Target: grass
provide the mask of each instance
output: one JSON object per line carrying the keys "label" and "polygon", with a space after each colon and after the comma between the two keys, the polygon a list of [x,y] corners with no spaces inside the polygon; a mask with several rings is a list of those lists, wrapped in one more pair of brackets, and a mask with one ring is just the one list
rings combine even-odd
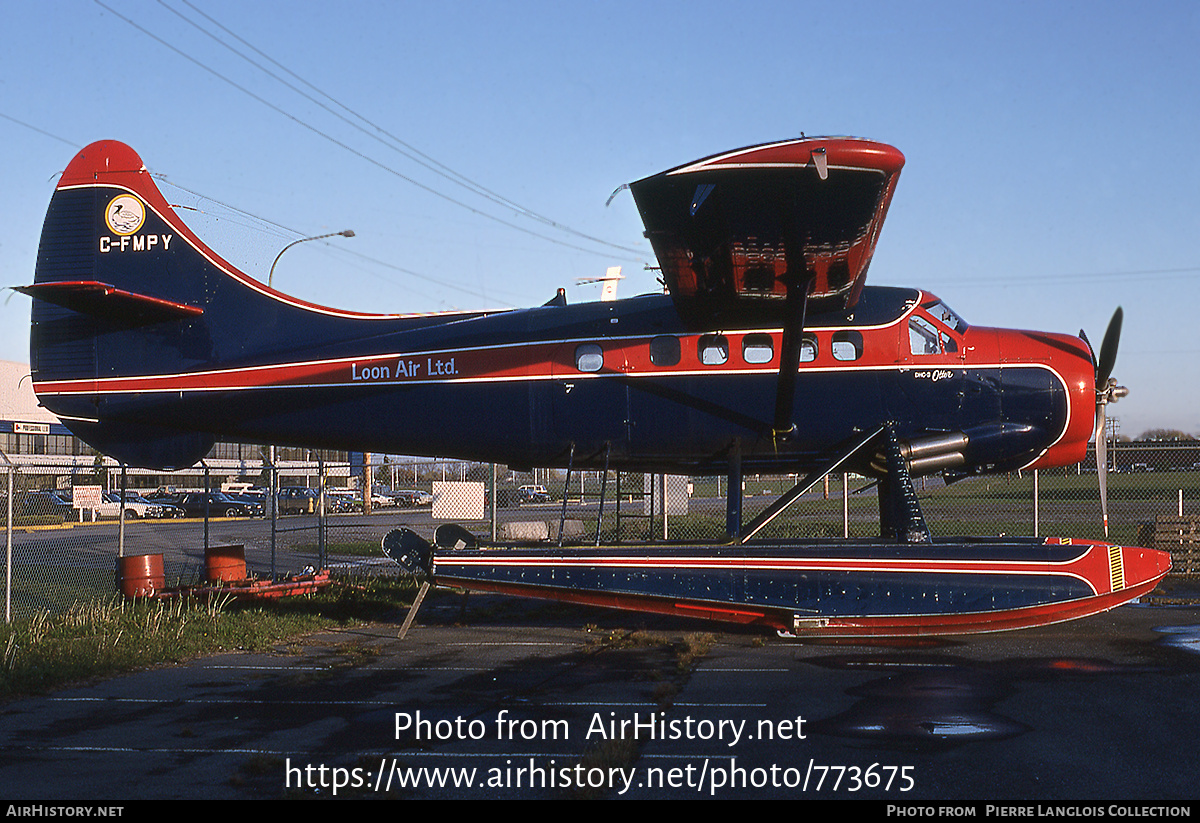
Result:
{"label": "grass", "polygon": [[378,619],[393,612],[412,598],[412,586],[389,579],[374,579],[360,583],[340,583],[319,594],[255,604],[240,604],[225,597],[203,600],[130,600],[117,596],[79,601],[64,612],[38,611],[32,618],[0,626],[0,700],[44,692],[74,682],[230,650],[264,651],[296,636],[327,628]]}
{"label": "grass", "polygon": [[[381,548],[379,540],[367,541],[327,541],[325,547],[326,555],[337,555],[375,557],[381,556]],[[317,553],[319,546],[315,543],[297,545],[293,550],[298,552]]]}
{"label": "grass", "polygon": [[45,610],[57,613],[65,610],[77,601],[91,601],[101,599],[114,592],[114,571],[61,564],[41,563],[36,566],[36,574],[13,573],[11,598],[15,615],[30,614]]}

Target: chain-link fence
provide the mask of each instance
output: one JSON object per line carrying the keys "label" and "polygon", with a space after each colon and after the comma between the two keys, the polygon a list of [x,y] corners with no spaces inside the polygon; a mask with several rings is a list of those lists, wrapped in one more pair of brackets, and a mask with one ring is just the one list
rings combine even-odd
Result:
{"label": "chain-link fence", "polygon": [[[211,576],[210,557],[217,547],[241,547],[247,574],[273,580],[312,569],[331,568],[335,574],[396,573],[379,549],[384,534],[403,525],[430,539],[438,524],[453,521],[486,540],[590,544],[639,541],[716,542],[726,540],[726,477],[667,477],[613,472],[544,470],[523,474],[485,465],[386,458],[365,473],[377,482],[367,496],[350,465],[294,459],[198,468],[169,477],[129,472],[98,459],[72,466],[23,458],[18,464],[0,454],[0,515],[5,525],[4,590],[6,619],[19,619],[40,611],[60,611],[81,600],[111,596],[118,590],[117,569],[128,558],[162,555],[163,587],[196,585]],[[1028,535],[1103,538],[1103,528],[1094,457],[1066,469],[966,479],[946,486],[938,476],[915,480],[916,491],[933,535]],[[1109,540],[1122,545],[1195,546],[1200,513],[1200,444],[1129,444],[1109,450],[1114,467],[1108,474]],[[758,533],[754,539],[868,537],[878,536],[878,493],[870,479],[841,474],[824,478]],[[797,483],[796,476],[748,476],[744,478],[742,522],[748,522]],[[1200,571],[1176,559],[1175,572]]]}

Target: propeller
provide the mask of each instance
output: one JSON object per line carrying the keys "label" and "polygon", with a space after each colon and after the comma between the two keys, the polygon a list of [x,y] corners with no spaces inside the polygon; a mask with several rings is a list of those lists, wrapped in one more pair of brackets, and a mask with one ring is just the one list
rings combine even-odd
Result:
{"label": "propeller", "polygon": [[1115,402],[1128,394],[1128,389],[1118,385],[1111,373],[1115,363],[1124,311],[1118,306],[1105,333],[1098,357],[1082,330],[1080,336],[1092,351],[1092,357],[1095,369],[1096,412],[1095,416],[1096,424],[1095,433],[1096,455],[1104,533],[1108,538],[1107,485],[1107,432],[1106,407],[1111,402]]}

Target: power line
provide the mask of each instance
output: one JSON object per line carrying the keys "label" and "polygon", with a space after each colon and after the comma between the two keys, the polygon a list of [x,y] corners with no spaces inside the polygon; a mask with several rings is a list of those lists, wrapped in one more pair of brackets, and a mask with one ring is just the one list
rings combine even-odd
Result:
{"label": "power line", "polygon": [[[271,234],[277,237],[301,237],[304,233],[196,191],[180,184],[159,173],[150,174],[163,184],[187,193],[195,198],[213,203],[240,217],[247,218],[249,222],[236,222],[244,228]],[[495,301],[493,297],[449,281],[441,280],[401,266],[346,249],[338,249],[343,253],[394,271],[472,296]],[[0,111],[0,118],[4,119],[76,149],[80,143],[59,136]],[[223,219],[213,213],[177,204],[172,204],[175,209],[195,210],[216,220]],[[371,274],[388,282],[394,282],[375,274]],[[501,304],[509,308],[513,306],[501,300]],[[420,295],[430,300],[435,299],[428,295]],[[270,232],[265,231],[269,226]]]}
{"label": "power line", "polygon": [[641,250],[614,243],[582,232],[552,219],[497,193],[421,151],[385,128],[347,106],[262,51],[187,0],[181,0],[185,5],[233,38],[320,96],[370,128],[364,128],[279,76],[233,47],[167,4],[165,0],[158,0],[161,5],[213,40],[267,75],[344,122],[439,176],[477,195],[551,227],[587,240],[625,252],[641,255]]}
{"label": "power line", "polygon": [[[339,254],[352,256],[364,261],[446,288],[454,289],[468,295],[488,300],[494,300],[495,298],[455,283],[437,279],[431,276],[339,246],[336,249]],[[252,213],[202,194],[172,181],[161,175],[152,175],[167,184],[198,198],[209,201],[229,210],[236,215],[242,216],[272,229],[271,233],[277,236],[303,237],[305,233],[259,216]],[[248,228],[256,228],[248,223],[241,223]],[[322,245],[334,248],[331,244],[326,243]],[[213,215],[207,213],[215,219],[220,219]],[[429,299],[434,299],[426,295],[422,295]]]}
{"label": "power line", "polygon": [[78,148],[78,144],[61,137],[6,114],[0,112],[0,117],[42,135],[63,143],[76,149]]}
{"label": "power line", "polygon": [[489,213],[480,210],[418,181],[374,158],[369,156],[276,105],[229,78],[110,7],[100,0],[94,0],[95,3],[129,25],[195,65],[256,101],[304,128],[365,161],[437,197],[467,210],[476,215],[554,244],[592,255],[611,257],[611,254],[569,243],[509,222]]}

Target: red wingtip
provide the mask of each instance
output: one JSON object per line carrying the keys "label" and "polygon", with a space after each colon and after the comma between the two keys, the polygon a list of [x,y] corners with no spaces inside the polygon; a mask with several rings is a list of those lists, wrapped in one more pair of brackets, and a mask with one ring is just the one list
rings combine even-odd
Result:
{"label": "red wingtip", "polygon": [[126,144],[113,140],[102,140],[91,144],[80,151],[72,160],[64,171],[58,185],[60,187],[92,183],[102,174],[138,173],[144,171],[144,165],[139,155]]}

